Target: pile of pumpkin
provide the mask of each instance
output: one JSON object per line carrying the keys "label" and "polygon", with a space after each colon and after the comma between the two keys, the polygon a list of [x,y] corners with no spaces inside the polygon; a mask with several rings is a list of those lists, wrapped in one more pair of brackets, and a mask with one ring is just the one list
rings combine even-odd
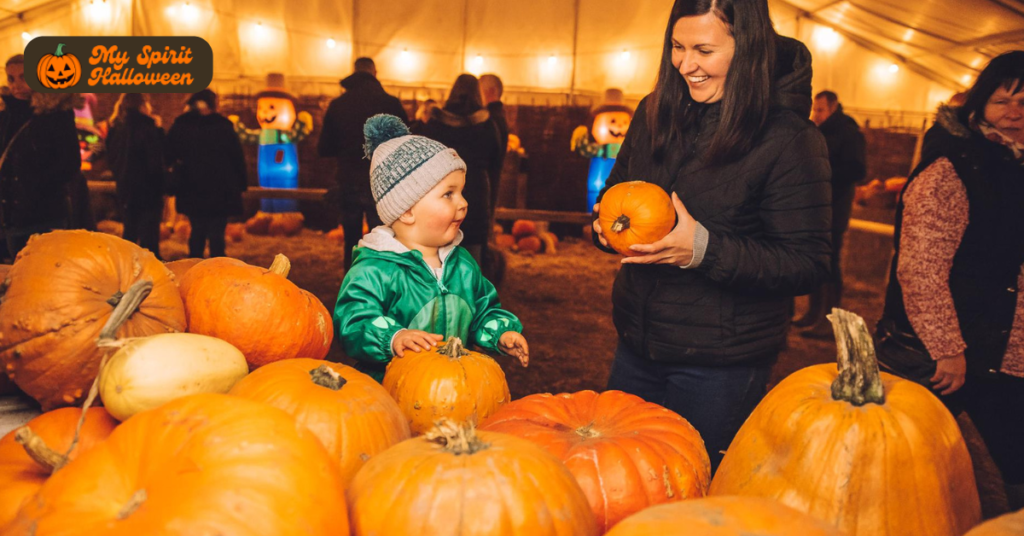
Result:
{"label": "pile of pumpkin", "polygon": [[296,236],[302,231],[304,224],[304,215],[300,212],[268,213],[259,211],[251,218],[245,222],[244,227],[247,233],[258,236]]}
{"label": "pile of pumpkin", "polygon": [[496,249],[516,252],[529,255],[540,254],[553,254],[557,252],[558,238],[554,233],[548,232],[543,224],[528,220],[516,220],[512,225],[511,234],[506,234],[503,226],[495,223],[492,234],[492,241]]}
{"label": "pile of pumpkin", "polygon": [[[351,367],[322,361],[334,330],[321,302],[287,281],[288,262],[280,256],[268,270],[225,258],[164,264],[130,243],[98,233],[60,231],[34,238],[6,275],[0,313],[0,356],[11,379],[49,411],[0,441],[0,534],[89,534],[401,535],[410,534],[550,536],[726,534],[801,535],[961,535],[979,521],[980,513],[970,460],[954,419],[925,388],[878,372],[863,320],[838,310],[839,365],[812,366],[785,379],[764,400],[738,434],[713,482],[702,440],[687,420],[664,408],[619,391],[531,395],[512,402],[502,368],[490,357],[466,350],[457,338],[425,352],[409,352],[389,364],[382,386]],[[105,407],[61,408],[97,394]]]}

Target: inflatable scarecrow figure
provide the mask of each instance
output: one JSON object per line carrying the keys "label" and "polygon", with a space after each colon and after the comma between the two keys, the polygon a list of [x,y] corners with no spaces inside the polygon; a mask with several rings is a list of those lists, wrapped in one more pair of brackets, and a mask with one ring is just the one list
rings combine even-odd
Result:
{"label": "inflatable scarecrow figure", "polygon": [[[296,97],[284,88],[284,74],[272,73],[267,76],[268,87],[256,94],[257,104],[256,118],[260,129],[249,129],[233,115],[229,117],[235,124],[235,129],[244,144],[259,144],[258,159],[259,186],[266,188],[284,188],[293,189],[298,187],[299,163],[296,145],[311,133],[313,125],[309,112],[296,112]],[[261,210],[265,212],[294,212],[298,210],[298,200],[278,199],[261,199]]]}
{"label": "inflatable scarecrow figure", "polygon": [[[605,93],[605,101],[591,111],[594,119],[591,132],[584,126],[577,127],[572,134],[571,149],[582,156],[591,157],[591,162],[587,182],[587,211],[591,210],[610,173],[633,116],[633,109],[624,104],[622,91],[617,89],[608,89]],[[589,141],[592,132],[594,142]]]}
{"label": "inflatable scarecrow figure", "polygon": [[94,119],[93,110],[97,105],[97,99],[94,93],[83,93],[74,105],[75,121],[80,149],[81,161],[81,170],[86,171],[91,170],[94,162],[103,156],[105,146],[104,142],[106,134],[106,123],[96,123]]}

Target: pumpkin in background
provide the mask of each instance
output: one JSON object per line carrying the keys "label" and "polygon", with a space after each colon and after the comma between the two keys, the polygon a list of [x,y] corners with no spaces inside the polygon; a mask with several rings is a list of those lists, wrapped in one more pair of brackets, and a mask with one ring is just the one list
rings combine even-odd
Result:
{"label": "pumpkin in background", "polygon": [[245,231],[249,234],[261,236],[268,235],[272,218],[271,214],[259,211],[253,217],[246,221],[245,226]]}
{"label": "pumpkin in background", "polygon": [[39,402],[45,411],[61,406],[78,404],[86,395],[97,374],[101,359],[107,351],[98,347],[97,342],[105,325],[112,316],[123,322],[112,334],[118,338],[139,337],[184,330],[186,323],[181,297],[169,271],[152,253],[122,239],[101,233],[76,230],[53,232],[33,237],[19,255],[10,272],[0,308],[0,356],[11,379],[27,394]]}
{"label": "pumpkin in background", "polygon": [[159,236],[161,241],[170,239],[173,234],[173,224],[166,222],[161,222],[159,230]]}
{"label": "pumpkin in background", "polygon": [[176,241],[183,242],[187,242],[191,234],[192,227],[189,219],[183,215],[179,215],[179,220],[174,224],[173,231],[173,237]]}
{"label": "pumpkin in background", "polygon": [[448,417],[458,423],[472,419],[483,420],[511,399],[504,373],[499,364],[489,356],[466,350],[459,338],[453,337],[449,341],[429,350],[418,352],[406,351],[403,357],[394,357],[387,367],[382,385],[396,401],[409,422],[413,434],[419,435],[433,428],[437,420]]}
{"label": "pumpkin in background", "polygon": [[74,86],[80,80],[82,73],[81,64],[75,55],[63,52],[64,43],[60,43],[53,54],[45,54],[40,60],[37,67],[37,78],[43,86],[53,89],[64,89]]}
{"label": "pumpkin in background", "polygon": [[1009,513],[988,521],[976,527],[963,536],[1019,536],[1024,535],[1024,509],[1014,513]]}
{"label": "pumpkin in background", "polygon": [[513,224],[511,234],[518,240],[525,237],[535,235],[537,232],[537,226],[534,221],[526,220],[516,220]]}
{"label": "pumpkin in background", "polygon": [[[80,408],[62,408],[39,415],[17,430],[12,430],[0,440],[0,528],[11,521],[24,501],[35,494],[62,461],[63,456],[71,445],[82,412]],[[71,451],[69,459],[74,459],[107,437],[117,425],[117,421],[102,408],[94,407],[88,410],[75,448]]]}
{"label": "pumpkin in background", "polygon": [[496,248],[503,249],[509,249],[516,245],[516,240],[514,236],[507,234],[500,234],[495,236],[494,240]]}
{"label": "pumpkin in background", "polygon": [[805,368],[784,379],[760,403],[736,435],[714,477],[710,491],[711,495],[745,495],[771,498],[833,524],[849,536],[960,536],[980,521],[981,511],[971,460],[956,421],[935,395],[916,383],[879,372],[871,338],[862,318],[848,311],[833,309],[831,316],[838,344],[838,365],[824,364]]}
{"label": "pumpkin in background", "polygon": [[347,491],[353,536],[386,535],[517,536],[595,536],[599,533],[589,506],[575,479],[560,462],[542,449],[522,439],[496,432],[474,431],[471,426],[444,421],[427,435],[405,441],[372,458],[356,475]]}
{"label": "pumpkin in background", "polygon": [[343,227],[339,225],[338,227],[329,231],[326,235],[327,239],[339,245],[344,246],[345,241],[344,240],[344,231]]}
{"label": "pumpkin in background", "polygon": [[165,266],[174,274],[176,283],[180,284],[182,278],[186,272],[199,263],[206,259],[201,258],[185,258],[165,263]]}
{"label": "pumpkin in background", "polygon": [[140,412],[155,408],[182,396],[201,393],[226,393],[249,372],[245,356],[231,344],[216,338],[189,333],[172,333],[132,339],[119,348],[99,371],[99,394],[105,407],[116,419],[123,421]]}
{"label": "pumpkin in background", "polygon": [[260,368],[236,384],[229,394],[268,403],[288,413],[317,436],[329,452],[339,463],[344,485],[348,484],[357,471],[372,457],[411,436],[408,422],[395,402],[379,383],[372,378],[346,365],[310,359],[299,358],[279,361]]}
{"label": "pumpkin in background", "polygon": [[820,520],[771,500],[755,497],[724,496],[703,498],[660,505],[647,509],[624,520],[608,532],[607,536],[824,536],[843,536],[840,531]]}
{"label": "pumpkin in background", "polygon": [[225,237],[226,241],[237,243],[242,241],[244,236],[244,231],[245,225],[242,223],[229,223],[225,229]]}
{"label": "pumpkin in background", "polygon": [[588,499],[602,531],[606,531],[624,518],[655,504],[705,496],[711,479],[709,458],[700,435],[684,418],[665,408],[621,391],[582,391],[557,395],[536,394],[508,403],[481,423],[480,430],[508,433],[532,441],[563,461],[576,478]]}
{"label": "pumpkin in background", "polygon": [[162,534],[274,536],[292,534],[332,536],[349,534],[340,473],[335,462],[311,433],[282,411],[262,403],[221,394],[200,394],[183,397],[151,411],[142,412],[118,426],[108,438],[55,473],[44,485],[34,499],[26,502],[13,522],[5,528],[5,536],[47,535],[85,536]]}
{"label": "pumpkin in background", "polygon": [[291,265],[285,256],[279,254],[270,269],[259,268],[231,258],[214,258],[205,260],[186,272],[179,284],[190,332],[216,337],[230,343],[243,353],[252,369],[277,360],[301,357],[323,359],[330,348],[334,330],[331,316],[319,299],[286,279]]}
{"label": "pumpkin in background", "polygon": [[642,254],[629,250],[630,246],[637,244],[650,244],[663,238],[674,228],[676,221],[676,212],[669,195],[659,185],[641,181],[631,181],[617,184],[606,191],[600,202],[599,211],[600,226],[604,237],[610,247],[625,256],[636,256]]}
{"label": "pumpkin in background", "polygon": [[[18,390],[14,383],[10,380],[4,370],[0,370],[0,395],[5,395],[17,393]],[[12,265],[0,264],[0,288],[6,288],[8,283],[6,281],[8,272],[10,271]],[[1,528],[4,522],[0,521],[0,526]]]}
{"label": "pumpkin in background", "polygon": [[303,227],[304,217],[300,212],[289,212],[285,213],[273,213],[268,229],[268,234],[272,236],[294,236],[300,233]]}
{"label": "pumpkin in background", "polygon": [[530,253],[535,254],[540,253],[543,246],[540,238],[536,236],[528,236],[518,240],[517,245],[519,253]]}
{"label": "pumpkin in background", "polygon": [[123,223],[111,220],[102,220],[96,223],[96,231],[118,237],[123,237],[124,229]]}

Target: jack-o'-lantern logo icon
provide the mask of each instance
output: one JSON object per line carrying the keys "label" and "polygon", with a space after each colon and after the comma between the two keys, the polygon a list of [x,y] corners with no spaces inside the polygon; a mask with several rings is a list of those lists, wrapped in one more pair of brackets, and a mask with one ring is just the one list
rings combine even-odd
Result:
{"label": "jack-o'-lantern logo icon", "polygon": [[37,76],[41,84],[45,87],[53,89],[64,89],[75,85],[80,79],[82,72],[81,64],[75,55],[63,52],[64,42],[57,45],[55,53],[45,55],[40,61],[37,68]]}

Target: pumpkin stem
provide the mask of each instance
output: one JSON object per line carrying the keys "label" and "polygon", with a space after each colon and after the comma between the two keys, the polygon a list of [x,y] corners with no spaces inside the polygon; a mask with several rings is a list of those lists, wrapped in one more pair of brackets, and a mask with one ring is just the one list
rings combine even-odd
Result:
{"label": "pumpkin stem", "polygon": [[312,380],[316,385],[321,386],[336,391],[340,390],[347,382],[340,374],[325,364],[323,364],[309,372]]}
{"label": "pumpkin stem", "polygon": [[114,306],[114,310],[102,330],[99,337],[100,341],[116,339],[116,333],[120,328],[137,310],[150,293],[153,287],[153,282],[149,280],[141,280],[134,283],[124,295],[119,292],[110,298],[109,303]]}
{"label": "pumpkin stem", "polygon": [[624,231],[630,227],[630,218],[625,215],[620,215],[611,226],[611,231],[616,233],[620,233]]}
{"label": "pumpkin stem", "polygon": [[37,463],[46,469],[52,474],[57,468],[66,462],[65,457],[58,453],[47,445],[42,438],[27,426],[23,426],[16,431],[14,439],[18,444],[22,445],[28,455]]}
{"label": "pumpkin stem", "polygon": [[838,376],[831,386],[832,398],[848,402],[856,406],[861,406],[868,403],[883,404],[886,400],[877,360],[871,336],[862,317],[849,311],[833,308],[832,313],[826,317],[832,322],[837,344]]}
{"label": "pumpkin stem", "polygon": [[600,436],[600,433],[592,429],[594,422],[587,425],[576,429],[576,433],[581,436],[588,439],[593,438]]}
{"label": "pumpkin stem", "polygon": [[134,513],[147,500],[148,496],[145,489],[138,489],[131,497],[126,505],[118,512],[117,517],[118,520],[124,520]]}
{"label": "pumpkin stem", "polygon": [[444,446],[446,451],[458,455],[471,454],[487,449],[490,445],[480,440],[476,433],[475,426],[469,422],[461,424],[449,419],[441,419],[435,423],[435,427],[423,436],[429,441]]}
{"label": "pumpkin stem", "polygon": [[290,260],[284,254],[277,254],[274,259],[274,260],[269,269],[272,272],[287,278],[290,272],[291,266]]}
{"label": "pumpkin stem", "polygon": [[453,359],[457,359],[469,355],[470,352],[465,349],[460,338],[456,337],[453,337],[445,344],[438,349],[438,353]]}
{"label": "pumpkin stem", "polygon": [[64,53],[62,49],[65,44],[63,43],[59,43],[56,48],[56,50],[54,56],[56,57],[60,57],[64,55]]}

